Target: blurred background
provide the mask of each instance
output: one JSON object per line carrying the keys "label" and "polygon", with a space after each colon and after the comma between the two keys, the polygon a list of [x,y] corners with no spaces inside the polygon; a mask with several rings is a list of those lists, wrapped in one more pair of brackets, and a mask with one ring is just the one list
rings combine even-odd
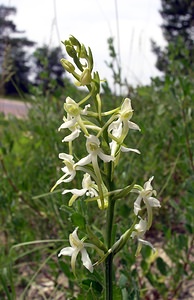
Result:
{"label": "blurred background", "polygon": [[8,36],[17,39],[23,40],[23,59],[28,57],[28,67],[31,67],[28,76],[32,79],[35,74],[37,65],[32,60],[31,55],[39,48],[46,46],[52,49],[59,47],[63,51],[61,42],[71,34],[78,37],[82,40],[84,44],[92,45],[94,56],[96,57],[95,66],[103,77],[110,77],[110,72],[105,63],[108,59],[108,47],[107,42],[108,38],[113,37],[119,61],[123,71],[123,76],[127,77],[129,82],[134,85],[150,83],[150,78],[160,74],[159,70],[155,67],[157,57],[153,54],[151,40],[155,41],[157,45],[163,47],[166,43],[161,30],[162,19],[159,10],[161,6],[160,0],[123,0],[120,2],[109,0],[105,2],[101,0],[96,0],[92,1],[86,0],[80,2],[76,0],[72,1],[55,0],[43,1],[36,0],[32,2],[23,0],[5,0],[0,2],[10,9],[5,12],[1,11],[2,18],[6,18],[11,21],[13,26],[10,24],[1,25],[1,33],[4,37]]}

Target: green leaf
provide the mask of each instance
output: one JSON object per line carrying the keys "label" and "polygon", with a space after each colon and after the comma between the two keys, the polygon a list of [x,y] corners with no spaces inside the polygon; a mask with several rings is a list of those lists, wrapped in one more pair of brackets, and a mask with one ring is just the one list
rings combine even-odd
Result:
{"label": "green leaf", "polygon": [[82,281],[83,288],[84,286],[88,289],[92,287],[94,291],[95,290],[97,293],[101,294],[103,289],[102,285],[98,282],[91,279],[86,279]]}
{"label": "green leaf", "polygon": [[124,188],[113,196],[113,200],[121,199],[124,198],[130,193],[134,186],[134,184],[132,184]]}
{"label": "green leaf", "polygon": [[126,282],[127,284],[128,278],[123,274],[122,273],[119,279],[119,285],[121,289],[125,288],[126,286]]}
{"label": "green leaf", "polygon": [[152,273],[150,272],[146,274],[146,277],[153,286],[154,286],[156,281],[156,276]]}
{"label": "green leaf", "polygon": [[87,233],[89,238],[92,242],[93,244],[97,246],[97,247],[105,252],[109,251],[108,250],[102,241],[100,241],[98,237],[93,232],[90,228],[89,226],[86,226]]}
{"label": "green leaf", "polygon": [[125,218],[128,217],[131,211],[130,207],[126,204],[124,204],[120,206],[119,210],[119,214],[123,217]]}
{"label": "green leaf", "polygon": [[5,278],[1,273],[0,275],[0,281],[2,285],[3,288],[8,300],[11,300],[12,298],[12,296],[9,290],[6,279]]}
{"label": "green leaf", "polygon": [[149,265],[146,260],[142,260],[141,265],[142,271],[143,269],[144,274],[146,274],[149,268]]}
{"label": "green leaf", "polygon": [[157,267],[161,274],[165,276],[166,276],[168,271],[168,267],[167,265],[161,257],[158,257],[156,261]]}
{"label": "green leaf", "polygon": [[72,214],[76,211],[74,209],[66,205],[62,205],[60,208],[60,210],[67,212],[68,214]]}
{"label": "green leaf", "polygon": [[113,296],[114,294],[113,299],[116,300],[121,300],[122,298],[122,292],[120,288],[116,286],[114,286],[113,289]]}
{"label": "green leaf", "polygon": [[188,224],[185,224],[185,226],[187,230],[190,234],[193,234],[193,228],[190,224],[186,223]]}
{"label": "green leaf", "polygon": [[69,265],[65,264],[62,260],[57,261],[59,262],[59,265],[63,273],[70,279],[72,279],[74,276],[72,272],[71,271],[71,267],[70,269]]}
{"label": "green leaf", "polygon": [[126,288],[123,288],[122,291],[122,300],[127,300],[129,299],[128,295],[129,297],[128,292]]}
{"label": "green leaf", "polygon": [[73,213],[71,216],[71,220],[72,222],[75,226],[80,228],[81,229],[85,229],[86,224],[86,220],[85,219],[81,214],[77,213]]}

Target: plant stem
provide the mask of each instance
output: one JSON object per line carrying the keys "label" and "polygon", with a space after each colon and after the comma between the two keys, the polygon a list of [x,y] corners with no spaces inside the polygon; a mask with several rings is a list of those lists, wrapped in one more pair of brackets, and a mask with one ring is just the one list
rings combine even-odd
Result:
{"label": "plant stem", "polygon": [[[108,300],[112,300],[113,298],[113,253],[110,253],[106,259],[105,262],[105,299]],[[115,201],[111,199],[111,196],[109,200],[109,205],[107,211],[107,224],[106,236],[107,248],[110,249],[113,243],[113,235],[112,237],[113,223],[114,215]]]}
{"label": "plant stem", "polygon": [[109,205],[107,211],[107,218],[106,223],[107,221],[106,225],[107,226],[106,235],[106,240],[108,250],[110,248],[111,248],[113,242],[112,237],[113,239],[112,235],[113,223],[114,216],[115,200],[112,200],[110,196],[109,203]]}
{"label": "plant stem", "polygon": [[105,299],[108,300],[112,300],[113,298],[113,263],[113,255],[112,253],[106,258],[105,263]]}
{"label": "plant stem", "polygon": [[[108,205],[106,219],[106,237],[105,235],[107,249],[111,248],[114,242],[113,237],[113,222],[114,218],[115,200],[113,200],[113,196],[110,196],[108,200]],[[112,300],[113,298],[113,253],[110,253],[106,259],[105,260],[105,300]],[[114,191],[115,189],[114,178],[113,173],[114,175],[114,163],[110,162],[107,166],[106,173],[107,175],[109,191]],[[104,137],[108,145],[108,136],[105,135]]]}

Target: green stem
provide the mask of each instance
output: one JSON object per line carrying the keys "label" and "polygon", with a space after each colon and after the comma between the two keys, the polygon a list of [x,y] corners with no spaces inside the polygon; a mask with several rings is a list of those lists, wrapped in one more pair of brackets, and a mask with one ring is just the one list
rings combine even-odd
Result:
{"label": "green stem", "polygon": [[113,222],[114,216],[115,200],[112,200],[110,195],[109,201],[109,205],[107,211],[107,218],[106,225],[107,223],[106,237],[107,247],[108,249],[111,248],[111,247],[113,243],[112,236]]}
{"label": "green stem", "polygon": [[113,255],[112,253],[106,258],[105,263],[105,299],[108,300],[112,300],[113,298]]}
{"label": "green stem", "polygon": [[[105,299],[108,300],[112,300],[113,298],[113,253],[110,253],[106,259],[105,262]],[[106,234],[107,248],[110,249],[113,243],[112,239],[112,235],[113,223],[114,213],[115,201],[111,201],[111,198],[109,201],[109,205],[107,213],[107,230]]]}

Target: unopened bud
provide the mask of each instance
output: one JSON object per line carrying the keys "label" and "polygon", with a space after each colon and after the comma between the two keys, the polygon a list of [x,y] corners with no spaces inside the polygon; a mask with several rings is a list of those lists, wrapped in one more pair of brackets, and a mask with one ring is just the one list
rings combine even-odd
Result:
{"label": "unopened bud", "polygon": [[85,46],[82,44],[81,47],[80,56],[79,54],[80,58],[87,58],[88,56]]}
{"label": "unopened bud", "polygon": [[82,86],[90,84],[92,79],[91,74],[91,72],[87,67],[82,73],[80,77],[80,85],[82,85]]}
{"label": "unopened bud", "polygon": [[66,46],[66,50],[69,56],[73,58],[75,58],[77,56],[76,51],[73,46],[72,46],[68,44]]}
{"label": "unopened bud", "polygon": [[67,72],[72,73],[74,72],[75,68],[72,63],[67,60],[63,58],[60,60],[60,61],[62,65]]}
{"label": "unopened bud", "polygon": [[72,35],[70,35],[69,40],[70,41],[72,45],[77,46],[80,48],[80,44],[78,40]]}

